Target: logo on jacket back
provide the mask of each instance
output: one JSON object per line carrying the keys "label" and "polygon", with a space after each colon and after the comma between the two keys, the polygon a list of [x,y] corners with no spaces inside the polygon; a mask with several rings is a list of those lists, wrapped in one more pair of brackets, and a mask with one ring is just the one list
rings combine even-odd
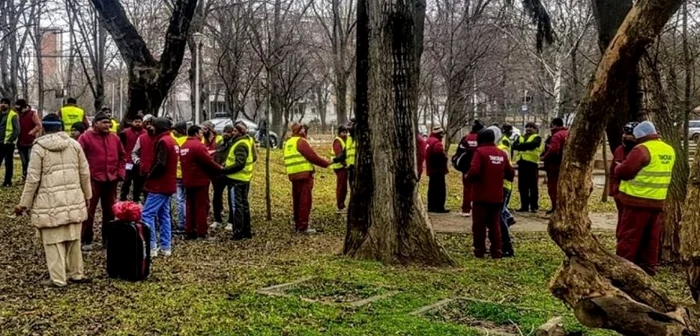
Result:
{"label": "logo on jacket back", "polygon": [[673,159],[673,155],[664,154],[662,155],[658,155],[658,159],[662,162],[661,163],[665,165],[670,164],[670,163]]}
{"label": "logo on jacket back", "polygon": [[476,141],[468,141],[469,148],[470,147],[476,147],[478,146],[478,142]]}
{"label": "logo on jacket back", "polygon": [[185,154],[186,156],[189,151],[189,148],[183,148],[181,149],[180,150],[180,155],[184,156]]}
{"label": "logo on jacket back", "polygon": [[504,160],[504,158],[503,156],[499,156],[489,155],[490,161],[491,159],[492,164],[494,164],[498,165],[503,164]]}

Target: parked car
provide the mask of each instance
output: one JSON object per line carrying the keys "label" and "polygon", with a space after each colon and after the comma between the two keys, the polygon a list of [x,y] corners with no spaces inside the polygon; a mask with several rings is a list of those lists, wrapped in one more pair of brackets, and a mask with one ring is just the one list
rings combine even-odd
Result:
{"label": "parked car", "polygon": [[700,141],[700,120],[690,120],[689,122],[688,137],[697,143]]}
{"label": "parked car", "polygon": [[[225,113],[217,112],[214,119],[208,120],[214,124],[214,130],[220,135],[226,125],[233,125],[234,121]],[[246,119],[237,119],[245,123],[248,129],[249,135],[256,139],[263,147],[266,143],[266,138],[260,138],[257,136],[258,132],[258,124]],[[278,135],[274,132],[268,130],[270,137],[270,144],[273,148],[277,146],[279,140]]]}

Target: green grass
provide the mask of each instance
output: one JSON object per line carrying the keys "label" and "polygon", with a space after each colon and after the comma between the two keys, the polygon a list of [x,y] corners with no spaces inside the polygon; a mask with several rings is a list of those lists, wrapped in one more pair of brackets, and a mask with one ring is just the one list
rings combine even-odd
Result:
{"label": "green grass", "polygon": [[[334,214],[334,176],[330,170],[318,170],[314,191],[313,225],[325,231],[313,237],[294,234],[289,223],[291,215],[290,184],[283,172],[281,153],[275,150],[272,160],[272,222],[265,221],[264,190],[264,169],[261,162],[257,165],[251,193],[254,240],[233,243],[224,232],[215,233],[216,241],[176,241],[172,258],[154,260],[152,275],[147,281],[135,283],[110,280],[105,276],[103,251],[97,250],[85,256],[86,272],[93,282],[57,290],[45,290],[38,283],[47,277],[42,247],[37,243],[27,218],[8,219],[21,191],[19,187],[1,190],[0,253],[0,335],[305,335],[478,335],[478,330],[448,318],[409,315],[412,311],[446,298],[470,297],[495,303],[470,305],[465,314],[477,319],[499,323],[511,319],[525,332],[553,316],[563,315],[567,329],[593,335],[606,335],[610,333],[587,330],[576,322],[570,310],[548,292],[547,284],[562,259],[562,254],[545,233],[516,233],[516,258],[500,260],[480,260],[472,258],[470,237],[466,235],[438,235],[439,240],[459,264],[453,268],[431,268],[388,266],[374,262],[349,259],[340,255],[345,231],[344,217]],[[396,295],[359,307],[337,304],[304,302],[300,297],[335,299],[365,297],[388,290],[399,290]],[[676,299],[685,299],[688,295],[682,280],[683,274],[664,268],[658,278]],[[258,289],[312,276],[317,280],[287,289],[290,297],[275,297],[257,294]],[[461,200],[461,184],[458,174],[450,173],[448,207],[456,209]],[[535,309],[524,313],[503,308],[509,305]],[[611,249],[614,238],[603,233],[600,237]],[[329,148],[320,148],[318,153],[327,153]]]}

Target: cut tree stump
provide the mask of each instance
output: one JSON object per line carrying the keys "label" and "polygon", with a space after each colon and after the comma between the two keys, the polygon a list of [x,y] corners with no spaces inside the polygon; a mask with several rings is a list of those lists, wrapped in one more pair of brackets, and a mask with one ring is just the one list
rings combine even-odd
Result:
{"label": "cut tree stump", "polygon": [[563,327],[562,321],[562,317],[558,316],[551,319],[544,324],[539,327],[538,328],[535,335],[538,336],[566,336],[566,333]]}

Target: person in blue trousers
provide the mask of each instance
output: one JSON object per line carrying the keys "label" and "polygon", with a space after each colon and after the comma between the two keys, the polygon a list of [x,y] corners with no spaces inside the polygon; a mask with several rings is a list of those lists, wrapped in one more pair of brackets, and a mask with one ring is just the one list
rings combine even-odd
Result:
{"label": "person in blue trousers", "polygon": [[[167,118],[156,118],[153,122],[155,140],[154,160],[151,168],[147,175],[144,190],[148,193],[142,214],[142,221],[150,228],[151,234],[150,244],[151,252],[151,257],[157,257],[160,250],[165,257],[172,254],[170,200],[172,195],[176,193],[176,173],[179,154],[179,148],[176,142],[168,132],[172,124]],[[159,236],[160,247],[156,243]],[[156,220],[158,224],[158,232],[156,228]]]}
{"label": "person in blue trousers", "polygon": [[[178,158],[176,177],[176,192],[175,197],[177,213],[176,234],[184,234],[185,230],[186,210],[186,194],[182,179],[182,174],[181,165]],[[171,135],[178,147],[183,146],[188,137],[187,132],[187,126],[186,122],[179,122],[174,125]]]}

